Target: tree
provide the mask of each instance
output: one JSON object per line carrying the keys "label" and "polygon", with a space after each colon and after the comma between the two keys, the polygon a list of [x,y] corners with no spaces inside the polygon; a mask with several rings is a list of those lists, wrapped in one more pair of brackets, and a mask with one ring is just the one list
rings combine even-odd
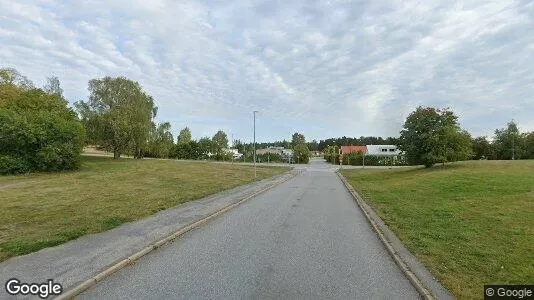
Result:
{"label": "tree", "polygon": [[307,164],[309,161],[311,155],[307,145],[306,142],[304,135],[301,134],[297,132],[292,135],[293,160],[294,162]]}
{"label": "tree", "polygon": [[180,132],[177,139],[177,143],[180,144],[187,144],[191,141],[192,137],[190,129],[188,127],[184,127]]}
{"label": "tree", "polygon": [[519,159],[523,157],[526,152],[524,148],[524,138],[521,134],[517,125],[515,122],[512,121],[508,123],[506,128],[500,129],[495,130],[494,143],[493,143],[495,150],[496,159],[502,159],[506,160],[515,159]]}
{"label": "tree", "polygon": [[153,98],[144,92],[138,83],[123,77],[112,78],[107,77],[100,79],[93,79],[89,81],[89,88],[90,96],[87,102],[79,101],[76,106],[88,131],[89,141],[114,152],[114,158],[118,158],[128,147],[132,146],[136,157],[140,157],[140,153],[146,145],[152,126],[152,120],[158,111],[154,104]]}
{"label": "tree", "polygon": [[534,159],[534,131],[533,131],[529,133],[526,133],[524,138],[525,152],[525,158],[528,159]]}
{"label": "tree", "polygon": [[33,83],[26,77],[19,73],[16,69],[12,68],[0,68],[0,82],[3,86],[3,89],[7,89],[11,87],[15,87],[20,90],[28,90],[34,88]]}
{"label": "tree", "polygon": [[44,90],[33,87],[26,78],[13,69],[0,69],[0,174],[12,174],[36,171],[49,171],[70,170],[78,168],[80,163],[80,156],[84,145],[85,135],[83,126],[72,109],[67,106],[67,102],[57,95],[48,94]]}
{"label": "tree", "polygon": [[308,147],[310,150],[311,151],[319,151],[319,144],[314,138],[314,140],[308,143]]}
{"label": "tree", "polygon": [[428,168],[438,162],[446,162],[467,159],[471,154],[471,138],[467,132],[461,129],[457,121],[457,117],[450,109],[438,109],[430,107],[422,107],[420,106],[408,116],[404,124],[401,133],[399,148],[404,151],[407,159],[411,164],[422,164]]}
{"label": "tree", "polygon": [[311,157],[310,152],[306,144],[297,144],[293,149],[293,160],[298,163],[305,164],[309,163],[310,155]]}
{"label": "tree", "polygon": [[481,137],[478,137],[474,139],[473,139],[472,143],[473,147],[473,159],[477,160],[482,159],[488,159],[492,158],[493,152],[492,146],[485,136]]}
{"label": "tree", "polygon": [[171,131],[171,126],[169,122],[160,123],[156,128],[154,123],[150,134],[148,143],[149,155],[153,157],[160,158],[168,158],[172,149],[173,145],[173,137]]}
{"label": "tree", "polygon": [[298,145],[302,144],[306,144],[305,137],[301,134],[296,132],[296,133],[293,134],[292,137],[291,147],[293,148]]}
{"label": "tree", "polygon": [[221,130],[220,130],[213,136],[212,141],[212,148],[213,154],[217,157],[222,155],[223,153],[222,149],[227,148],[228,146],[228,139],[226,133],[225,133]]}
{"label": "tree", "polygon": [[63,98],[63,89],[61,88],[59,79],[55,76],[53,76],[47,78],[47,82],[43,88],[45,92],[49,94],[56,95],[61,98]]}
{"label": "tree", "polygon": [[204,159],[207,158],[209,152],[211,152],[212,146],[212,140],[208,137],[202,137],[198,142],[198,154],[200,159]]}

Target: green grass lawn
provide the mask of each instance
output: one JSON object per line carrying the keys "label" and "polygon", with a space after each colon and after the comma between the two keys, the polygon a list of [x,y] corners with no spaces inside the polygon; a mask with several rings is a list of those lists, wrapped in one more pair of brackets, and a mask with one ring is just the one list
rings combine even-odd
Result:
{"label": "green grass lawn", "polygon": [[[83,164],[81,170],[73,172],[31,174],[16,176],[0,176],[0,262],[12,256],[30,253],[43,248],[60,244],[86,234],[104,231],[126,222],[136,220],[173,206],[254,181],[253,167],[240,165],[154,160],[113,159],[104,157],[83,157]],[[281,173],[289,169],[278,167],[257,167],[258,179],[266,178]]]}
{"label": "green grass lawn", "polygon": [[342,170],[343,174],[410,250],[415,255],[431,270],[434,275],[460,299],[483,298],[483,285],[491,283],[526,284],[534,284],[534,160],[528,161],[474,161],[457,163],[425,169],[419,168],[375,170]]}

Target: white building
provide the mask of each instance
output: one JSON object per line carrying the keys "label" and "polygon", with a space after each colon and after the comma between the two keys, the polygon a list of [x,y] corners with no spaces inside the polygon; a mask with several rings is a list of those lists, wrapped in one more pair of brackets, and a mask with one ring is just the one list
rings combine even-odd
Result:
{"label": "white building", "polygon": [[229,148],[223,148],[222,151],[229,154],[232,154],[233,158],[235,159],[239,159],[244,155],[238,152],[238,149]]}
{"label": "white building", "polygon": [[401,152],[396,145],[368,145],[366,146],[367,150],[366,155],[387,156],[396,156],[401,155]]}

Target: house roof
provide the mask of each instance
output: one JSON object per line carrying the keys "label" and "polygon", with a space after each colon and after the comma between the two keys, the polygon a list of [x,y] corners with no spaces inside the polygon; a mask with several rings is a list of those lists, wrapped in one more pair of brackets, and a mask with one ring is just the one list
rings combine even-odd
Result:
{"label": "house roof", "polygon": [[365,146],[341,146],[341,150],[342,154],[347,154],[356,153],[360,152],[364,154],[367,152],[367,147]]}

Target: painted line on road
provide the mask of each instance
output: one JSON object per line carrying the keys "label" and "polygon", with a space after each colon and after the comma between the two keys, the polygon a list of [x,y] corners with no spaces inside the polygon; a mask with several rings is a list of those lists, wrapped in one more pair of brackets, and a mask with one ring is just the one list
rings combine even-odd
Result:
{"label": "painted line on road", "polygon": [[297,170],[293,169],[285,174],[280,176],[281,180],[277,181],[270,185],[258,191],[243,197],[237,202],[226,206],[202,219],[188,225],[151,244],[139,251],[115,264],[94,276],[55,298],[56,300],[72,299],[90,288],[114,273],[130,265],[147,254],[157,249],[181,236],[186,233],[200,226],[251,199],[293,178],[302,173],[302,170]]}
{"label": "painted line on road", "polygon": [[385,246],[387,251],[404,274],[418,292],[424,299],[433,300],[436,298],[426,285],[424,285],[420,278],[417,277],[415,273],[411,271],[407,264],[399,254],[398,249],[395,249],[392,243],[390,243],[383,233],[383,229],[380,229],[381,225],[373,219],[365,208],[367,205],[367,209],[373,209],[365,203],[363,199],[346,179],[339,171],[335,171],[349,192],[351,194],[373,229],[379,238]]}

